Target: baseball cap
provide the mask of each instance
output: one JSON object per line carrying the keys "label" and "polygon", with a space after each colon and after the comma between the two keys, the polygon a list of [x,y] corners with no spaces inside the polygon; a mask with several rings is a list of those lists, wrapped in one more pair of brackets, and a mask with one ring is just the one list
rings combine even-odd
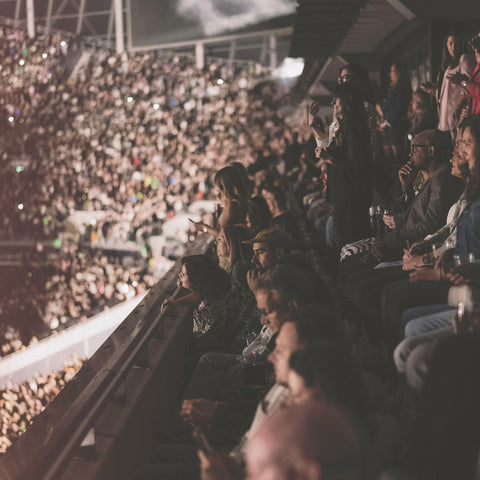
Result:
{"label": "baseball cap", "polygon": [[243,244],[256,244],[254,243],[266,244],[276,248],[283,248],[287,250],[290,248],[290,239],[287,233],[283,230],[276,227],[262,230],[253,238],[248,240],[242,241]]}

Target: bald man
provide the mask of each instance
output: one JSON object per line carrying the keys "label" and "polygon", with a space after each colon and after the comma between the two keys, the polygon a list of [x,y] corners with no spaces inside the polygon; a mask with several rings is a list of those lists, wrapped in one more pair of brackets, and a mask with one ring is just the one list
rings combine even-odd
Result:
{"label": "bald man", "polygon": [[[403,271],[401,266],[372,270],[379,262],[400,261],[403,256],[403,249],[423,239],[445,225],[449,209],[458,199],[464,187],[463,180],[451,175],[451,166],[444,156],[449,154],[449,148],[440,132],[428,130],[417,134],[412,141],[409,161],[399,170],[399,179],[405,194],[413,199],[404,214],[384,215],[384,221],[390,228],[383,239],[376,239],[369,252],[363,259],[358,255],[349,257],[339,264],[339,282],[343,284],[345,293],[356,305],[362,316],[363,322],[371,343],[378,343],[384,334],[382,329],[380,305],[382,293],[386,287],[394,282],[408,278],[408,273]],[[395,343],[398,330],[388,329],[388,336],[392,332],[396,335],[387,341]],[[415,180],[417,192],[415,196],[413,186]],[[420,183],[416,180],[419,176],[423,177]]]}
{"label": "bald man", "polygon": [[299,480],[357,480],[361,478],[361,469],[360,444],[358,434],[343,413],[334,406],[317,402],[309,402],[283,410],[271,416],[248,442],[246,448],[246,458],[247,480],[286,480],[292,478]]}

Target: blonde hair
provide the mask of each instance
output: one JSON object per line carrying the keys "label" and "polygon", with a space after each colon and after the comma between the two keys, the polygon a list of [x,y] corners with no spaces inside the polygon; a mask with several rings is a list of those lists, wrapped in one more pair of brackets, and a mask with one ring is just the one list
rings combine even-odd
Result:
{"label": "blonde hair", "polygon": [[246,206],[248,202],[248,193],[245,182],[241,175],[235,167],[229,165],[216,172],[214,179],[214,186],[219,190],[221,203],[233,200],[238,201],[241,205]]}

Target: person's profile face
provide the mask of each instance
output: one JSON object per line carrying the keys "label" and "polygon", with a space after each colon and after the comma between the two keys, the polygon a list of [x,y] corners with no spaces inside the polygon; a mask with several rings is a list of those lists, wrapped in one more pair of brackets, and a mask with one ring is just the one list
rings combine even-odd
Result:
{"label": "person's profile face", "polygon": [[266,326],[271,330],[273,334],[277,333],[280,328],[281,324],[280,316],[282,312],[278,308],[273,301],[272,296],[269,290],[262,288],[254,291],[257,307],[261,314],[261,320],[262,326]]}
{"label": "person's profile face", "polygon": [[430,146],[427,141],[425,141],[422,137],[417,135],[413,139],[410,150],[410,160],[417,169],[420,169],[424,167],[428,157],[428,150]]}
{"label": "person's profile face", "polygon": [[252,262],[255,267],[262,270],[266,270],[272,268],[276,265],[277,261],[276,249],[272,248],[272,247],[265,244],[260,244],[256,243],[258,244],[253,244],[253,255]]}
{"label": "person's profile face", "polygon": [[298,336],[294,322],[286,322],[281,328],[276,339],[276,343],[275,348],[268,358],[269,361],[273,364],[275,372],[276,382],[285,385],[288,383],[289,362],[291,354],[298,349]]}
{"label": "person's profile face", "polygon": [[477,163],[478,150],[478,146],[476,140],[471,131],[470,127],[466,127],[464,131],[463,138],[463,155],[465,160],[468,164],[470,175],[478,175],[476,163]]}
{"label": "person's profile face", "polygon": [[188,278],[188,274],[185,265],[182,265],[182,268],[178,276],[178,284],[184,288],[190,290],[192,286]]}
{"label": "person's profile face", "polygon": [[467,163],[463,154],[463,133],[459,128],[457,135],[455,143],[455,147],[450,162],[452,166],[451,175],[456,177],[463,178],[463,172],[461,167]]}

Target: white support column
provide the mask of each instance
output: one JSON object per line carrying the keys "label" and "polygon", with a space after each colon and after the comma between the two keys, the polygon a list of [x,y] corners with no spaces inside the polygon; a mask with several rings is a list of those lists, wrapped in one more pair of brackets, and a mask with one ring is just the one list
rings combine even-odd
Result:
{"label": "white support column", "polygon": [[125,49],[124,42],[123,15],[123,9],[122,0],[114,0],[115,18],[116,47],[116,53],[118,54],[122,53]]}
{"label": "white support column", "polygon": [[270,62],[270,69],[273,70],[277,67],[277,38],[275,34],[271,34],[269,38],[269,42]]}
{"label": "white support column", "polygon": [[127,17],[127,51],[131,51],[132,47],[133,47],[132,32],[132,19],[131,14],[132,10],[131,5],[131,0],[126,0],[126,5],[127,9],[126,13]]}
{"label": "white support column", "polygon": [[196,42],[195,47],[196,63],[196,67],[199,69],[203,69],[205,63],[204,46],[202,42]]}
{"label": "white support column", "polygon": [[48,0],[47,8],[46,23],[46,34],[49,35],[51,30],[52,18],[53,4],[53,0]]}
{"label": "white support column", "polygon": [[26,0],[26,5],[27,27],[27,32],[29,37],[31,38],[35,38],[35,19],[34,4],[34,0]]}
{"label": "white support column", "polygon": [[112,48],[112,35],[113,31],[114,15],[114,1],[116,0],[111,0],[111,5],[108,23],[107,30],[107,42],[108,48]]}
{"label": "white support column", "polygon": [[86,0],[80,0],[79,12],[78,13],[76,29],[76,34],[78,35],[81,33],[83,21]]}
{"label": "white support column", "polygon": [[20,13],[21,8],[22,0],[16,0],[15,11],[14,24],[15,28],[18,28]]}

